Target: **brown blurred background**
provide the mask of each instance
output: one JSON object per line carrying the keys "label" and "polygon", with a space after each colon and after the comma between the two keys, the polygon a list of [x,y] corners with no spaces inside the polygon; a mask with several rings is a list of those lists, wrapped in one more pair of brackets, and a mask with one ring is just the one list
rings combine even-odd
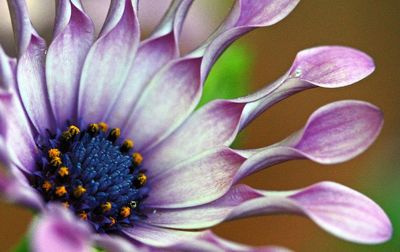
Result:
{"label": "brown blurred background", "polygon": [[[250,90],[255,90],[274,80],[287,70],[298,51],[317,45],[344,45],[354,47],[366,52],[374,58],[377,68],[371,76],[357,84],[350,87],[332,90],[316,89],[302,93],[280,103],[265,113],[246,129],[241,143],[242,147],[259,147],[276,142],[303,126],[308,116],[317,108],[327,103],[342,99],[357,99],[369,101],[380,107],[385,112],[385,124],[382,133],[375,144],[364,154],[349,162],[332,166],[323,166],[307,161],[294,161],[273,167],[252,176],[244,181],[255,188],[271,190],[285,190],[299,188],[324,180],[336,181],[351,187],[369,196],[382,206],[389,215],[395,227],[400,228],[400,154],[399,116],[400,100],[400,62],[400,1],[396,0],[334,0],[303,0],[291,15],[275,26],[254,31],[236,42],[247,46],[254,60],[250,73]],[[219,235],[236,241],[253,245],[273,244],[286,246],[297,251],[400,251],[400,239],[396,230],[391,241],[383,245],[368,246],[364,245],[356,245],[338,239],[326,233],[306,218],[295,216],[264,216],[222,224],[214,229]],[[229,10],[232,0],[197,0],[189,15],[189,20],[185,27],[183,38],[186,51],[207,36]],[[20,239],[27,228],[32,216],[28,210],[0,203],[0,251],[6,251]],[[28,1],[34,24],[48,40],[51,36],[54,4],[52,0]],[[144,33],[147,34],[156,23],[169,1],[143,0],[143,6],[140,18],[145,22]],[[14,55],[12,34],[5,0],[0,1],[0,43],[10,55]],[[99,25],[107,10],[107,0],[85,0],[84,2],[90,14]],[[161,8],[155,8],[151,5],[158,6],[162,2]],[[187,30],[188,26],[197,28]]]}

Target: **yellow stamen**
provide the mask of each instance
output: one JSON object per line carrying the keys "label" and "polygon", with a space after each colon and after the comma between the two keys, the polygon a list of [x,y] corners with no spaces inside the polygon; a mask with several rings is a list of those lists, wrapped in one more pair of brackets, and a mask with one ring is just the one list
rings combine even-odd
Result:
{"label": "yellow stamen", "polygon": [[89,124],[87,129],[89,133],[93,134],[97,134],[99,130],[99,125],[97,124]]}
{"label": "yellow stamen", "polygon": [[80,185],[75,188],[73,193],[76,198],[78,198],[82,196],[86,191],[86,189],[81,185]]}
{"label": "yellow stamen", "polygon": [[120,213],[120,215],[124,218],[128,217],[131,213],[131,209],[128,207],[122,207]]}
{"label": "yellow stamen", "polygon": [[108,137],[109,140],[114,141],[119,137],[120,137],[120,135],[121,133],[119,128],[115,128],[111,130]]}
{"label": "yellow stamen", "polygon": [[70,207],[70,204],[69,203],[65,201],[65,202],[62,203],[63,207],[68,208]]}
{"label": "yellow stamen", "polygon": [[61,153],[59,150],[54,148],[55,149],[51,149],[48,151],[48,155],[50,159],[52,159],[56,157],[59,157]]}
{"label": "yellow stamen", "polygon": [[82,220],[87,220],[87,213],[84,211],[80,213],[79,216]]}
{"label": "yellow stamen", "polygon": [[66,186],[58,186],[60,187],[56,187],[55,194],[60,197],[64,196],[67,192],[66,188],[64,187]]}
{"label": "yellow stamen", "polygon": [[108,124],[104,122],[100,122],[99,124],[98,122],[98,125],[101,131],[106,132],[108,129]]}
{"label": "yellow stamen", "polygon": [[121,151],[126,152],[127,152],[133,148],[134,144],[134,142],[132,140],[128,139],[124,141],[121,146]]}
{"label": "yellow stamen", "polygon": [[54,157],[50,162],[51,165],[54,166],[58,166],[62,164],[62,161],[60,157]]}
{"label": "yellow stamen", "polygon": [[71,125],[70,127],[69,125],[68,132],[73,136],[75,136],[79,134],[80,133],[80,129],[76,126],[75,125]]}
{"label": "yellow stamen", "polygon": [[69,175],[69,169],[66,167],[64,166],[60,168],[58,172],[58,174],[62,177]]}
{"label": "yellow stamen", "polygon": [[47,192],[52,188],[52,184],[48,181],[47,180],[43,182],[45,183],[42,184],[42,188]]}
{"label": "yellow stamen", "polygon": [[107,202],[103,204],[102,203],[101,207],[103,211],[103,212],[107,212],[111,210],[112,206],[111,202]]}
{"label": "yellow stamen", "polygon": [[137,179],[139,183],[140,186],[143,186],[147,181],[147,176],[143,173],[139,173],[137,177]]}
{"label": "yellow stamen", "polygon": [[140,153],[136,152],[132,154],[133,161],[136,166],[137,164],[137,166],[141,164],[143,160],[143,156]]}
{"label": "yellow stamen", "polygon": [[115,218],[111,217],[109,217],[109,218],[111,222],[111,223],[108,225],[113,226],[116,222]]}

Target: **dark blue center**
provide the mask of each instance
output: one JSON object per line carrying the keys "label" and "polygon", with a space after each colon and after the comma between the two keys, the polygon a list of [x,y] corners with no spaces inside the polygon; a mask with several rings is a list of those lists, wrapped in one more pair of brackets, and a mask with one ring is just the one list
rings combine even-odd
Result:
{"label": "dark blue center", "polygon": [[141,212],[141,203],[148,194],[148,189],[144,172],[140,168],[141,158],[140,153],[132,153],[133,141],[127,140],[121,143],[118,139],[119,135],[119,129],[108,130],[99,126],[99,124],[92,124],[82,131],[75,126],[71,126],[65,131],[42,139],[40,146],[43,156],[40,167],[36,173],[33,184],[41,193],[46,201],[57,201],[73,211],[82,219],[92,224],[96,231],[101,232],[115,231],[126,226],[132,227],[137,220],[145,217]]}

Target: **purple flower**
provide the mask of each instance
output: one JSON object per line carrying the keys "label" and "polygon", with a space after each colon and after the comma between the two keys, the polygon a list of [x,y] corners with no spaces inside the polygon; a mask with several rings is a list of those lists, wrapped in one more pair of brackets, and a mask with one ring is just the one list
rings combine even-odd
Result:
{"label": "purple flower", "polygon": [[137,17],[137,0],[113,0],[100,36],[95,40],[93,24],[78,0],[58,0],[53,42],[48,46],[32,27],[24,0],[9,0],[18,49],[18,59],[9,58],[0,49],[0,160],[7,171],[0,174],[0,191],[11,201],[33,208],[40,213],[31,230],[33,251],[89,251],[91,246],[99,246],[112,251],[153,250],[228,251],[285,251],[279,247],[252,248],[223,240],[206,229],[224,221],[264,214],[291,213],[307,216],[322,228],[340,238],[359,243],[381,243],[391,238],[391,223],[381,208],[366,196],[335,182],[321,182],[302,189],[278,192],[257,190],[240,183],[241,179],[266,167],[288,160],[305,158],[323,164],[333,164],[346,161],[363,152],[377,137],[384,121],[378,108],[366,102],[351,100],[335,102],[322,107],[312,114],[304,128],[279,143],[260,149],[238,150],[229,147],[238,133],[262,112],[277,102],[303,90],[316,87],[334,88],[350,85],[369,75],[374,69],[373,60],[367,55],[354,49],[337,46],[322,46],[299,52],[291,67],[281,78],[256,93],[236,99],[212,101],[194,112],[202,92],[202,86],[212,66],[226,47],[239,37],[255,28],[273,25],[289,14],[297,4],[299,0],[238,0],[227,18],[209,39],[191,53],[181,56],[178,49],[179,33],[192,0],[174,0],[161,23],[148,39],[141,42]]}

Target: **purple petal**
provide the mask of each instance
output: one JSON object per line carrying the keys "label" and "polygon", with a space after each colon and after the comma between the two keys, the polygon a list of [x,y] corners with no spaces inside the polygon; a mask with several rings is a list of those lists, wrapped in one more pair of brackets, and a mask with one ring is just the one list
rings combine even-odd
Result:
{"label": "purple petal", "polygon": [[229,145],[237,134],[237,130],[244,104],[237,103],[233,103],[229,101],[219,101],[209,103],[197,111],[187,120],[172,134],[164,141],[153,149],[143,154],[144,158],[143,167],[151,167],[151,173],[155,174],[162,171],[167,167],[170,167],[194,155],[223,144]]}
{"label": "purple petal", "polygon": [[[297,56],[290,70],[284,75],[276,81],[263,89],[251,95],[233,100],[222,101],[222,100],[214,101],[205,106],[188,118],[188,120],[163,142],[152,149],[143,154],[146,156],[151,156],[151,158],[145,158],[145,165],[150,165],[155,172],[160,169],[159,164],[163,164],[163,168],[167,165],[173,165],[180,161],[185,160],[188,156],[197,154],[207,149],[214,148],[219,145],[230,145],[238,132],[246,126],[262,112],[279,101],[303,90],[315,87],[336,87],[345,85],[349,85],[371,73],[373,64],[372,60],[364,54],[353,49],[342,47],[318,47],[300,52],[298,55],[308,55],[308,58],[303,56]],[[296,76],[295,66],[309,66],[301,71],[304,76],[314,76],[310,73],[320,71],[328,77],[324,78],[321,74],[318,79],[301,79],[302,75]],[[344,76],[340,73],[348,73],[350,72],[359,73],[344,79],[332,78],[334,77]],[[326,72],[324,69],[326,65],[332,65],[337,66],[333,72]],[[328,80],[332,83],[324,82],[318,83],[322,80]],[[351,57],[348,55],[362,55],[359,57]],[[309,61],[314,62],[314,67],[311,67]],[[310,51],[322,52],[320,53],[306,53]],[[185,150],[181,150],[180,146],[186,146]]]}
{"label": "purple petal", "polygon": [[141,43],[132,66],[129,72],[128,77],[123,86],[119,96],[105,120],[111,125],[124,125],[128,119],[131,113],[127,112],[132,110],[146,87],[157,72],[170,61],[178,56],[178,43],[179,35],[183,21],[191,4],[192,0],[183,0],[179,1],[174,1],[166,16],[161,23],[157,30],[147,39]]}
{"label": "purple petal", "polygon": [[341,238],[355,242],[364,243],[379,243],[388,240],[391,236],[392,231],[391,224],[387,216],[379,206],[367,197],[353,190],[342,185],[331,182],[322,182],[300,190],[284,192],[275,192],[255,190],[245,185],[239,185],[232,187],[230,191],[218,200],[201,206],[179,209],[159,209],[154,213],[149,215],[148,222],[154,225],[173,228],[194,229],[211,227],[224,221],[258,215],[282,213],[299,213],[309,217],[325,230]]}
{"label": "purple petal", "polygon": [[365,151],[375,140],[379,134],[383,124],[383,113],[375,106],[366,102],[350,100],[329,103],[312,114],[302,132],[297,136],[298,140],[291,140],[291,145],[295,144],[293,147],[309,158],[317,162],[329,164],[347,161]]}
{"label": "purple petal", "polygon": [[15,60],[8,58],[3,51],[0,47],[0,83],[2,83],[4,90],[9,95],[0,97],[0,116],[3,118],[2,123],[7,124],[2,127],[2,135],[5,139],[7,145],[9,149],[10,158],[12,162],[22,169],[28,172],[33,171],[36,167],[34,158],[37,148],[33,138],[32,129],[29,122],[16,90],[16,64]]}
{"label": "purple petal", "polygon": [[290,250],[274,246],[254,248],[231,242],[220,238],[208,230],[199,232],[194,232],[166,229],[140,224],[131,229],[125,229],[123,232],[129,237],[140,242],[156,249],[165,249],[173,251],[194,251],[198,252],[203,251],[224,252],[222,251],[243,252],[286,252]]}
{"label": "purple petal", "polygon": [[182,123],[194,109],[201,95],[202,88],[199,79],[200,58],[194,58],[192,59],[186,58],[171,62],[156,75],[149,84],[148,88],[143,92],[124,129],[124,131],[131,133],[136,143],[138,150],[142,151],[150,147],[154,144],[160,141]]}
{"label": "purple petal", "polygon": [[228,191],[231,185],[233,178],[240,166],[246,160],[228,148],[222,148],[218,150],[213,150],[192,158],[172,168],[168,169],[151,179],[151,183],[152,192],[146,202],[146,206],[151,207],[185,207],[203,204],[214,200],[220,197]]}
{"label": "purple petal", "polygon": [[324,164],[333,164],[346,161],[360,154],[368,148],[376,139],[382,127],[383,121],[382,112],[376,107],[368,103],[360,101],[345,100],[328,104],[315,111],[310,117],[305,127],[297,133],[279,143],[272,146],[257,150],[237,152],[249,159],[244,163],[236,176],[235,182],[246,176],[268,166],[281,162],[294,159],[305,158]]}
{"label": "purple petal", "polygon": [[372,73],[375,68],[374,63],[372,58],[366,54],[353,48],[337,46],[322,46],[305,50],[298,53],[290,72],[290,74],[300,79],[311,83],[318,86],[330,88],[346,86],[359,81]]}
{"label": "purple petal", "polygon": [[119,92],[127,78],[129,70],[133,63],[139,43],[140,34],[136,11],[131,0],[118,1],[114,0],[111,4],[109,13],[99,38],[93,45],[89,51],[83,67],[80,85],[78,104],[78,117],[82,118],[88,122],[97,122],[102,121],[118,97]]}
{"label": "purple petal", "polygon": [[385,213],[377,204],[367,197],[345,186],[331,182],[323,182],[312,186],[292,194],[289,197],[299,208],[303,213],[309,217],[324,229],[341,238],[354,242],[371,244],[380,243],[389,240],[392,234],[392,227],[390,221]]}
{"label": "purple petal", "polygon": [[29,184],[25,177],[18,168],[14,165],[10,159],[10,154],[9,147],[7,146],[3,136],[0,136],[0,194],[5,197],[5,199],[11,202],[26,206],[37,210],[41,210],[44,204],[41,197]]}
{"label": "purple petal", "polygon": [[24,107],[32,122],[39,132],[44,132],[45,129],[54,129],[54,121],[49,104],[48,96],[45,77],[45,67],[44,67],[46,47],[45,42],[35,31],[30,21],[26,4],[24,0],[11,0],[8,1],[13,23],[14,31],[16,35],[18,47],[19,57],[17,72],[18,86],[19,94],[24,105]]}
{"label": "purple petal", "polygon": [[72,122],[76,121],[76,107],[78,92],[81,70],[85,59],[90,47],[93,42],[94,34],[94,27],[92,22],[89,17],[85,14],[79,1],[67,0],[59,0],[56,17],[55,36],[49,48],[46,60],[46,72],[47,86],[50,100],[56,121],[59,127],[65,126],[66,121],[69,120]]}
{"label": "purple petal", "polygon": [[91,251],[91,239],[90,241],[91,232],[88,225],[75,217],[70,211],[58,205],[57,206],[53,205],[41,216],[39,218],[33,226],[31,235],[32,237],[32,242],[31,244],[33,251],[42,252],[54,252],[52,251],[65,252],[73,251],[80,252],[87,252]]}

